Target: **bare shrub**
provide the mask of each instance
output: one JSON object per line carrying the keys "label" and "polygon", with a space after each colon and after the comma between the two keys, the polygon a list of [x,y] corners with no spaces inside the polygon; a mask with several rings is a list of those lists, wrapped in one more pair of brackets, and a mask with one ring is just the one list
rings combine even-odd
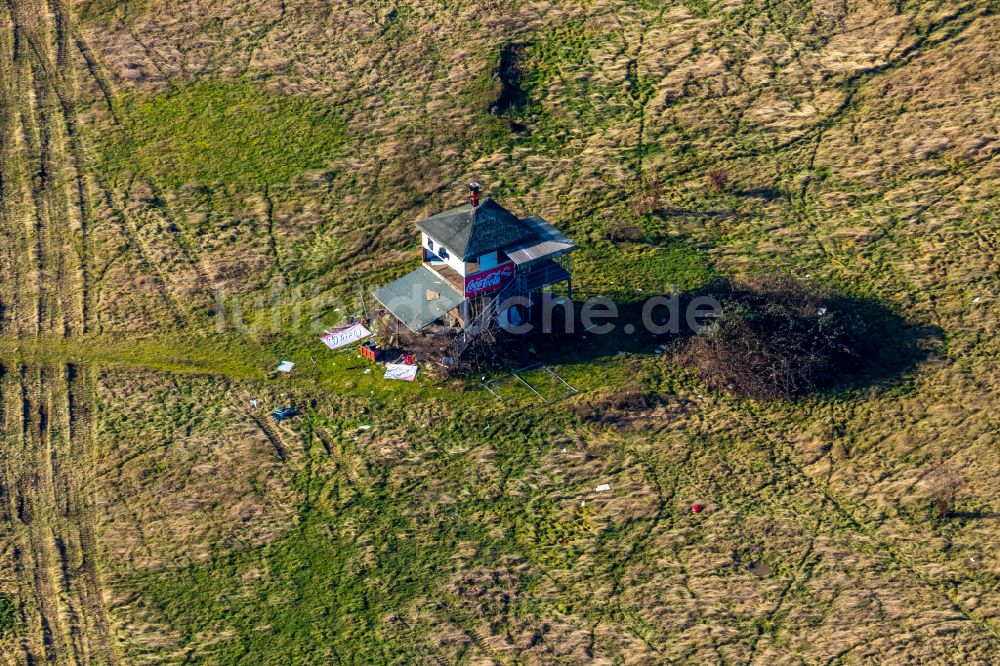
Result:
{"label": "bare shrub", "polygon": [[607,236],[608,240],[615,242],[638,242],[644,240],[645,236],[645,232],[641,226],[626,220],[616,220],[608,225]]}
{"label": "bare shrub", "polygon": [[930,482],[931,489],[930,493],[931,503],[935,517],[940,520],[946,520],[952,513],[958,493],[965,484],[965,479],[948,468],[940,468],[933,473]]}
{"label": "bare shrub", "polygon": [[719,286],[716,297],[722,305],[722,313],[705,333],[690,340],[680,355],[682,361],[695,369],[715,388],[731,390],[755,399],[780,399],[800,395],[833,385],[859,368],[861,356],[868,345],[866,328],[861,320],[844,305],[844,301],[790,277],[761,276]]}
{"label": "bare shrub", "polygon": [[621,415],[641,412],[656,406],[659,400],[653,395],[635,386],[631,386],[599,398],[586,400],[576,403],[572,408],[577,417],[584,422],[590,422],[607,423],[615,421]]}
{"label": "bare shrub", "polygon": [[715,167],[706,171],[706,180],[710,190],[717,194],[722,192],[730,184],[731,180],[730,175],[726,169],[719,167]]}
{"label": "bare shrub", "polygon": [[665,189],[661,180],[657,179],[653,179],[640,188],[633,196],[631,204],[632,209],[635,215],[642,216],[652,213],[661,207]]}

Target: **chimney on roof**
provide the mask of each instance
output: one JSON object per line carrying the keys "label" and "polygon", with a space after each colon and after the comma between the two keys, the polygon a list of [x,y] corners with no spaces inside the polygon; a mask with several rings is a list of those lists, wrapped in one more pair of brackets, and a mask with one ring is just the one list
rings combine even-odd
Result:
{"label": "chimney on roof", "polygon": [[470,197],[470,203],[474,208],[478,206],[480,202],[480,198],[481,186],[477,182],[473,182],[469,185]]}

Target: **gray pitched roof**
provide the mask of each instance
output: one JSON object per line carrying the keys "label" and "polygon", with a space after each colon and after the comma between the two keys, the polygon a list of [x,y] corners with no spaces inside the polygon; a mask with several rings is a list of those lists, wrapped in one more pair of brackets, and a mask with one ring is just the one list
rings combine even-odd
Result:
{"label": "gray pitched roof", "polygon": [[520,243],[533,237],[535,232],[510,212],[491,199],[487,198],[477,207],[467,204],[438,214],[416,223],[419,229],[436,242],[444,246],[450,251],[462,257],[464,261],[473,261],[485,254]]}

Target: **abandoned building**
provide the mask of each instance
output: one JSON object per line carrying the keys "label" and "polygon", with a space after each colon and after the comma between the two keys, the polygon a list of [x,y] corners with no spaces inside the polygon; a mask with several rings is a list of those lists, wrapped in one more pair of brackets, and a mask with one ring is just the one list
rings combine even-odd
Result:
{"label": "abandoned building", "polygon": [[420,267],[396,281],[373,292],[374,299],[410,332],[454,335],[457,354],[481,333],[500,323],[520,324],[547,287],[565,282],[570,291],[572,287],[570,271],[556,260],[577,248],[572,241],[538,215],[521,219],[490,198],[480,199],[480,185],[472,183],[467,204],[438,214],[415,223],[421,234],[422,263]]}

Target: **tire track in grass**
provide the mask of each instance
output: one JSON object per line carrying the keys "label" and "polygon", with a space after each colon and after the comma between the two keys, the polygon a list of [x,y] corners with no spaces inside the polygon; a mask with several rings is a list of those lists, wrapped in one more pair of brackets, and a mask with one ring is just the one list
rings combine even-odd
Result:
{"label": "tire track in grass", "polygon": [[[16,378],[0,382],[3,406],[2,477],[4,507],[11,535],[13,568],[17,574],[21,614],[23,663],[115,663],[96,567],[96,540],[92,513],[80,494],[88,466],[82,463],[93,452],[88,405],[92,403],[92,389],[73,366],[20,366]],[[7,0],[1,9],[11,31],[0,38],[0,49],[11,55],[0,86],[3,100],[19,112],[4,116],[5,151],[0,181],[6,185],[0,223],[27,259],[16,262],[17,251],[11,251],[6,267],[14,276],[31,276],[17,282],[16,312],[11,316],[18,334],[70,336],[86,332],[88,303],[87,189],[84,182],[82,150],[76,130],[78,122],[72,97],[71,24],[66,8],[55,0],[44,3]]]}
{"label": "tire track in grass", "polygon": [[3,220],[6,234],[11,238],[13,272],[20,278],[16,295],[13,300],[15,329],[19,335],[37,335],[40,329],[41,313],[40,247],[37,233],[39,225],[36,196],[36,179],[44,177],[44,173],[40,168],[32,172],[30,164],[35,162],[35,143],[31,131],[34,124],[34,97],[31,84],[30,59],[32,50],[24,33],[21,16],[13,0],[6,0],[3,6],[10,31],[4,33],[4,54],[7,65],[4,69],[3,104],[10,114],[4,145],[4,157],[2,178],[4,182]]}
{"label": "tire track in grass", "polygon": [[107,107],[109,113],[116,124],[121,124],[121,120],[116,111],[113,100],[114,98],[112,89],[104,75],[89,45],[78,33],[74,33],[73,37],[75,45],[83,60],[85,67],[99,89]]}
{"label": "tire track in grass", "polygon": [[122,200],[120,206],[115,206],[116,218],[120,224],[120,228],[128,242],[129,246],[133,248],[145,271],[152,278],[157,290],[175,325],[183,326],[189,323],[181,306],[175,300],[168,288],[168,283],[165,275],[156,262],[152,260],[149,248],[139,239],[137,225],[128,210],[128,198],[131,187],[131,182],[122,194]]}
{"label": "tire track in grass", "polygon": [[3,405],[2,472],[0,482],[13,550],[14,570],[18,573],[25,662],[60,664],[117,663],[96,567],[96,541],[92,506],[83,499],[84,472],[92,467],[81,463],[93,456],[91,429],[92,389],[89,379],[72,366],[53,368],[20,367],[16,379],[5,379],[0,386]]}
{"label": "tire track in grass", "polygon": [[30,517],[31,507],[19,484],[23,468],[20,462],[20,453],[24,448],[24,439],[27,426],[27,411],[24,400],[22,367],[0,368],[0,400],[2,416],[0,423],[0,496],[3,500],[3,509],[0,514],[4,519],[0,526],[7,552],[1,553],[5,570],[10,571],[17,586],[20,654],[22,663],[30,664],[44,660],[47,654],[44,638],[47,627],[40,619],[34,600],[32,575],[33,563],[23,527],[25,520]]}
{"label": "tire track in grass", "polygon": [[284,463],[287,459],[287,450],[279,433],[272,426],[262,419],[253,414],[247,414],[250,418],[258,427],[274,448],[280,460]]}
{"label": "tire track in grass", "polygon": [[921,571],[911,554],[902,552],[897,541],[880,535],[877,527],[859,518],[851,507],[836,496],[833,489],[823,481],[822,476],[818,478],[812,475],[796,460],[793,448],[787,443],[789,438],[779,424],[766,422],[767,415],[763,412],[749,413],[740,411],[732,413],[750,433],[756,428],[763,428],[772,433],[781,433],[782,437],[772,437],[774,463],[788,470],[788,478],[796,478],[802,481],[804,487],[818,494],[829,507],[829,511],[845,520],[855,534],[865,536],[880,547],[888,559],[913,576],[917,582],[933,593],[951,609],[979,630],[996,639],[1000,639],[1000,630],[993,621],[983,618],[959,599],[957,593],[949,589],[946,584],[937,582]]}
{"label": "tire track in grass", "polygon": [[[104,603],[96,561],[98,554],[96,532],[95,509],[90,497],[83,492],[90,479],[76,476],[71,478],[70,496],[80,503],[75,508],[75,523],[80,550],[80,562],[77,571],[82,605],[86,612],[88,648],[93,661],[111,664],[117,663],[109,620]],[[66,413],[70,414],[69,427],[72,459],[84,464],[78,470],[92,471],[95,467],[88,463],[96,458],[93,420],[95,391],[90,370],[69,365],[65,367],[66,395]]]}
{"label": "tire track in grass", "polygon": [[[51,540],[46,540],[46,531],[51,538],[52,512],[45,509],[44,498],[50,494],[52,468],[47,453],[44,434],[48,430],[47,413],[41,401],[40,383],[32,380],[30,370],[20,365],[15,379],[7,383],[3,402],[8,406],[3,439],[5,467],[3,481],[10,499],[12,540],[16,543],[14,551],[14,568],[18,572],[20,601],[23,609],[23,644],[27,662],[72,663],[65,655],[74,653],[72,647],[66,642],[58,603],[59,591],[51,569]],[[37,369],[34,378],[40,380]]]}

